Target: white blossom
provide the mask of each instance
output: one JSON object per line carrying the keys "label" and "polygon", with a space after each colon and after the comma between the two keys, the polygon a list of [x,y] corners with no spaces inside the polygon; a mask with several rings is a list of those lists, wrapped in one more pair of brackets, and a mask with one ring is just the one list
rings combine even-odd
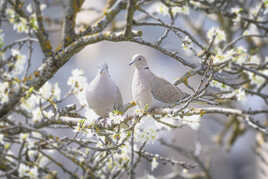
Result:
{"label": "white blossom", "polygon": [[19,172],[19,177],[29,176],[28,175],[28,173],[30,169],[30,167],[22,163],[21,163],[18,170]]}
{"label": "white blossom", "polygon": [[252,24],[250,24],[248,28],[248,29],[243,32],[243,35],[259,35],[260,34],[258,30],[258,27],[256,25]]}
{"label": "white blossom", "polygon": [[28,176],[32,179],[37,179],[38,177],[38,168],[35,166],[29,170]]}
{"label": "white blossom", "polygon": [[249,76],[250,81],[251,83],[257,85],[255,86],[260,87],[265,81],[266,80],[262,77],[251,72],[247,72],[247,73]]}
{"label": "white blossom", "polygon": [[43,111],[44,116],[47,116],[45,117],[49,119],[52,118],[54,116],[54,112],[51,110],[47,111]]}
{"label": "white blossom", "polygon": [[21,163],[19,167],[19,177],[29,177],[31,179],[37,179],[38,177],[38,168],[35,166],[31,168],[28,166],[22,163]]}
{"label": "white blossom", "polygon": [[28,140],[29,134],[27,133],[21,133],[19,137],[20,142],[24,142],[24,141]]}
{"label": "white blossom", "polygon": [[87,122],[94,122],[94,120],[98,118],[98,116],[92,109],[88,108],[86,108],[85,115],[86,119],[87,117]]}
{"label": "white blossom", "polygon": [[178,7],[174,7],[172,8],[172,12],[175,16],[175,14],[179,13],[183,14],[188,15],[190,14],[189,7],[185,5],[185,6],[180,7],[176,6]]}
{"label": "white blossom", "polygon": [[250,58],[250,63],[253,63],[259,65],[261,61],[260,62],[260,58],[256,55],[252,56]]}
{"label": "white blossom", "polygon": [[187,36],[185,36],[182,42],[182,47],[186,52],[190,52],[189,51],[192,47],[193,46],[192,43],[191,39]]}
{"label": "white blossom", "polygon": [[33,117],[32,116],[33,122],[38,122],[42,120],[43,116],[42,115],[42,111],[41,113],[40,107],[36,107],[33,111],[32,113]]}
{"label": "white blossom", "polygon": [[49,162],[48,158],[44,157],[46,156],[40,155],[39,166],[41,167],[45,167],[48,163]]}
{"label": "white blossom", "polygon": [[231,13],[234,13],[236,16],[233,20],[234,23],[239,23],[241,20],[241,13],[243,9],[238,7],[235,7],[231,8]]}
{"label": "white blossom", "polygon": [[[49,99],[50,98],[52,90],[52,86],[50,82],[46,82],[39,90],[40,93],[42,97],[41,100],[43,103],[45,100],[46,99]],[[46,98],[44,99],[42,98]]]}
{"label": "white blossom", "polygon": [[[150,12],[156,12],[162,15],[167,16],[169,15],[169,8],[162,3],[161,2],[157,2],[153,4],[152,4],[150,8],[147,10]],[[188,6],[184,6],[180,7],[181,6],[177,6],[175,7],[170,7],[171,9],[171,13],[172,11],[173,15],[176,15],[178,13],[182,14],[189,15],[189,13],[190,11]]]}
{"label": "white blossom", "polygon": [[36,140],[31,138],[29,138],[28,137],[27,142],[26,144],[28,149],[30,149],[34,148],[36,144],[35,145]]}
{"label": "white blossom", "polygon": [[239,14],[243,9],[239,7],[232,7],[231,10],[232,13]]}
{"label": "white blossom", "polygon": [[31,94],[31,95],[27,100],[23,100],[21,104],[21,106],[23,109],[29,111],[27,112],[32,112],[32,111],[39,102],[40,97],[35,95],[36,94]]}
{"label": "white blossom", "polygon": [[28,33],[29,31],[28,25],[27,24],[27,20],[25,18],[19,17],[19,21],[15,22],[13,26],[13,29],[19,33]]}
{"label": "white blossom", "polygon": [[229,91],[230,89],[231,88],[223,83],[221,83],[215,80],[212,80],[210,83],[211,86],[214,87],[218,88],[224,91]]}
{"label": "white blossom", "polygon": [[4,142],[4,135],[2,134],[0,134],[0,143],[3,144]]}
{"label": "white blossom", "polygon": [[75,90],[77,92],[84,89],[85,88],[87,84],[86,79],[84,76],[84,72],[80,69],[75,69],[72,71],[72,75],[69,78],[67,82],[67,84],[71,86],[71,88]]}
{"label": "white blossom", "polygon": [[215,38],[215,44],[217,44],[221,42],[226,40],[225,32],[218,27],[213,27],[208,31],[207,36],[210,41],[212,41],[212,40],[215,34],[216,37]]}
{"label": "white blossom", "polygon": [[244,101],[246,98],[246,94],[244,89],[242,88],[238,88],[240,89],[236,89],[235,92],[236,96],[238,101]]}
{"label": "white blossom", "polygon": [[56,100],[60,100],[61,96],[61,89],[59,87],[58,83],[55,83],[54,88],[54,96]]}
{"label": "white blossom", "polygon": [[15,21],[15,11],[13,9],[9,8],[7,8],[6,11],[6,13],[8,17],[8,19],[10,23],[14,23]]}
{"label": "white blossom", "polygon": [[153,144],[158,137],[159,133],[156,131],[155,127],[144,127],[144,125],[140,124],[141,122],[140,123],[136,125],[137,132],[136,135],[137,140],[136,138],[136,140],[141,142],[145,141],[149,141]]}
{"label": "white blossom", "polygon": [[192,115],[190,116],[183,116],[182,123],[183,124],[185,124],[192,128],[193,130],[197,130],[199,128],[200,124],[200,120],[201,116],[199,115]]}
{"label": "white blossom", "polygon": [[26,10],[30,13],[34,12],[33,11],[32,6],[32,4],[28,4],[26,8]]}
{"label": "white blossom", "polygon": [[15,59],[16,57],[16,63],[15,61],[13,72],[12,70],[12,75],[18,75],[22,73],[24,71],[26,62],[26,56],[21,54],[19,50],[17,49],[11,49],[11,54]]}
{"label": "white blossom", "polygon": [[86,96],[85,91],[78,91],[80,92],[76,93],[76,96],[81,106],[87,106],[88,102],[87,104],[87,100]]}
{"label": "white blossom", "polygon": [[227,51],[228,52],[223,53],[223,52],[220,48],[216,48],[216,55],[212,57],[214,63],[221,63],[232,59],[235,53],[236,52],[232,49]]}
{"label": "white blossom", "polygon": [[42,3],[40,6],[41,11],[42,11],[47,8],[47,5]]}
{"label": "white blossom", "polygon": [[255,18],[256,17],[261,5],[261,3],[257,4],[255,7],[251,7],[250,10],[249,14],[251,18]]}
{"label": "white blossom", "polygon": [[34,159],[38,154],[39,153],[35,150],[28,150],[28,154],[31,159]]}
{"label": "white blossom", "polygon": [[110,112],[109,115],[109,121],[110,121],[115,124],[118,124],[124,120],[124,117],[120,114],[114,112]]}
{"label": "white blossom", "polygon": [[159,164],[156,157],[155,156],[152,160],[151,165],[151,169],[152,171],[157,168]]}
{"label": "white blossom", "polygon": [[232,57],[233,61],[234,61],[239,64],[242,65],[242,64],[247,62],[249,58],[249,56],[246,49],[244,47],[240,46],[235,49],[235,54],[233,58]]}
{"label": "white blossom", "polygon": [[36,13],[35,13],[31,15],[29,19],[30,19],[30,25],[33,31],[36,31],[38,29],[38,25]]}
{"label": "white blossom", "polygon": [[157,5],[157,12],[160,14],[164,15],[168,15],[169,13],[168,14],[168,9],[164,4],[160,3],[158,4]]}
{"label": "white blossom", "polygon": [[[16,160],[12,157],[10,156],[15,156],[15,154],[10,150],[7,151],[6,159],[12,162],[16,162]],[[4,146],[9,145],[11,144],[7,144]]]}
{"label": "white blossom", "polygon": [[8,82],[2,82],[4,83],[0,83],[0,103],[4,103],[8,102],[9,98],[8,93],[9,86]]}
{"label": "white blossom", "polygon": [[38,132],[33,132],[31,133],[32,137],[40,139],[42,139],[42,135]]}

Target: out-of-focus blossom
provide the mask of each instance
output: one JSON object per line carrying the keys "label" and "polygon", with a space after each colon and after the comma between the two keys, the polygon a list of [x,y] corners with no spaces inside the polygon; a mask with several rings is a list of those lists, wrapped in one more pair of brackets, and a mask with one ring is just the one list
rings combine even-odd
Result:
{"label": "out-of-focus blossom", "polygon": [[189,15],[190,13],[189,7],[186,5],[185,6],[179,7],[174,7],[172,8],[172,12],[174,15],[178,13],[178,14],[182,14]]}
{"label": "out-of-focus blossom", "polygon": [[9,86],[8,82],[3,82],[1,83],[0,84],[0,103],[4,103],[8,102],[9,98],[8,93]]}
{"label": "out-of-focus blossom", "polygon": [[192,115],[190,116],[183,116],[182,123],[183,124],[185,124],[192,128],[193,130],[197,130],[199,128],[200,124],[200,120],[201,116],[199,115]]}
{"label": "out-of-focus blossom", "polygon": [[243,35],[259,35],[260,34],[257,27],[255,26],[257,25],[251,24],[250,24],[248,28],[248,29],[243,32]]}
{"label": "out-of-focus blossom", "polygon": [[[160,14],[165,16],[169,15],[169,7],[165,6],[164,4],[160,2],[157,2],[153,4],[152,3],[151,7],[149,7],[148,11],[151,12],[156,12]],[[172,11],[173,15],[176,15],[177,13],[182,14],[189,15],[190,11],[188,6],[187,5],[183,6],[170,7],[171,9],[171,13]]]}
{"label": "out-of-focus blossom", "polygon": [[248,75],[251,83],[257,86],[258,87],[260,87],[265,81],[266,80],[262,77],[251,72],[246,72]]}
{"label": "out-of-focus blossom", "polygon": [[54,115],[53,111],[51,110],[47,111],[43,111],[43,113],[45,116],[45,117],[49,119],[53,117]]}
{"label": "out-of-focus blossom", "polygon": [[38,168],[36,166],[31,168],[28,166],[22,163],[21,163],[19,167],[19,177],[29,177],[30,179],[34,179],[38,178]]}
{"label": "out-of-focus blossom", "polygon": [[15,59],[14,69],[12,70],[12,74],[13,76],[21,74],[24,70],[25,68],[26,60],[26,56],[20,53],[21,52],[17,49],[11,49],[11,54]]}
{"label": "out-of-focus blossom", "polygon": [[54,96],[56,100],[60,100],[61,96],[61,90],[58,84],[59,83],[55,83],[54,88]]}
{"label": "out-of-focus blossom", "polygon": [[258,12],[260,8],[262,3],[258,3],[255,7],[251,7],[249,13],[249,14],[251,18],[255,18],[256,17]]}
{"label": "out-of-focus blossom", "polygon": [[33,122],[38,122],[42,120],[43,116],[42,115],[42,111],[41,113],[40,107],[36,107],[33,111],[32,113],[33,117],[32,116]]}
{"label": "out-of-focus blossom", "polygon": [[233,61],[241,65],[244,63],[246,63],[249,58],[249,56],[246,49],[244,47],[238,46],[240,47],[235,48],[235,54],[232,59],[233,59]]}
{"label": "out-of-focus blossom", "polygon": [[39,90],[41,96],[42,96],[41,100],[42,102],[46,100],[47,98],[48,100],[51,95],[52,90],[52,86],[50,82],[46,82]]}
{"label": "out-of-focus blossom", "polygon": [[152,159],[151,168],[152,171],[157,168],[159,164],[156,157],[155,157]]}
{"label": "out-of-focus blossom", "polygon": [[233,20],[234,23],[239,23],[241,20],[241,11],[242,13],[243,9],[239,7],[234,7],[232,8],[231,9],[231,13],[234,13],[236,16]]}
{"label": "out-of-focus blossom", "polygon": [[23,109],[29,111],[27,112],[32,112],[32,111],[37,104],[39,104],[40,97],[34,94],[31,94],[31,95],[28,99],[24,100],[22,100],[21,106]]}
{"label": "out-of-focus blossom", "polygon": [[261,61],[260,62],[260,58],[256,55],[252,56],[251,56],[249,60],[251,64],[252,63],[259,65]]}
{"label": "out-of-focus blossom", "polygon": [[29,134],[27,133],[21,133],[19,137],[20,142],[24,142],[24,141],[28,140]]}
{"label": "out-of-focus blossom", "polygon": [[26,10],[30,13],[34,12],[33,11],[32,6],[33,5],[29,3],[26,8]]}
{"label": "out-of-focus blossom", "polygon": [[4,135],[2,134],[0,134],[0,143],[3,144],[4,143],[4,139],[3,141],[4,138]]}
{"label": "out-of-focus blossom", "polygon": [[246,98],[246,94],[244,89],[242,88],[238,88],[240,89],[237,89],[234,91],[236,95],[238,101],[244,101]]}
{"label": "out-of-focus blossom", "polygon": [[230,87],[226,85],[215,80],[212,80],[210,83],[211,86],[214,87],[218,88],[224,91],[229,91],[230,89]]}
{"label": "out-of-focus blossom", "polygon": [[80,69],[75,69],[72,71],[72,75],[69,78],[67,82],[67,84],[71,86],[71,88],[75,90],[75,92],[79,92],[80,90],[84,90],[87,84],[86,79],[84,76],[84,72]]}
{"label": "out-of-focus blossom", "polygon": [[41,4],[40,7],[41,11],[45,10],[47,7],[47,5],[45,4]]}
{"label": "out-of-focus blossom", "polygon": [[193,46],[191,39],[187,36],[185,36],[182,42],[182,47],[186,52],[190,52],[189,51]]}
{"label": "out-of-focus blossom", "polygon": [[226,40],[225,32],[218,27],[213,27],[208,31],[207,36],[210,41],[212,41],[212,40],[215,34],[215,39],[214,43],[217,44],[221,42]]}
{"label": "out-of-focus blossom", "polygon": [[220,48],[216,48],[216,53],[212,58],[214,63],[221,63],[232,59],[235,53],[236,52],[232,49],[227,51],[228,52],[223,53],[223,52]]}

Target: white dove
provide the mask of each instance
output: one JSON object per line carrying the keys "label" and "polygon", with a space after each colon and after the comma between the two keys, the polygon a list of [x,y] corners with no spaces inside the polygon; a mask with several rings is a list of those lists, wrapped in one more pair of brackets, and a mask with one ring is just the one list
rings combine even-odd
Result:
{"label": "white dove", "polygon": [[103,118],[104,118],[108,117],[109,113],[115,110],[117,110],[121,111],[123,106],[123,102],[120,90],[119,89],[116,84],[112,80],[108,70],[108,65],[106,64],[102,64],[104,65],[101,65],[96,76],[89,84],[86,92],[86,96],[89,107],[98,115]]}
{"label": "white dove", "polygon": [[137,54],[135,55],[134,55],[129,65],[134,65],[135,67],[132,84],[132,92],[133,100],[136,102],[140,109],[144,109],[146,108],[150,109],[159,106],[154,106],[155,101],[166,104],[173,104],[180,100],[186,96],[186,93],[183,93],[180,89],[164,79],[159,77],[152,73],[150,69],[144,56]]}

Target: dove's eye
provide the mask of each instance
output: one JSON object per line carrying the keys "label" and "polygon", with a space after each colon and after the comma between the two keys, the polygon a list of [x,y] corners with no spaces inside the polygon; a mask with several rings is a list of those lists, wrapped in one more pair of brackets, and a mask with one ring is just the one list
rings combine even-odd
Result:
{"label": "dove's eye", "polygon": [[141,60],[141,58],[138,58],[138,60]]}

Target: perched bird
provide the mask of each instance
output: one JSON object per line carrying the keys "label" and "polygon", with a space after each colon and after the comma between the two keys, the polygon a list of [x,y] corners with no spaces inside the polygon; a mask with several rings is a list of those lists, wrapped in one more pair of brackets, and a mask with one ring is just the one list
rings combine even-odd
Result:
{"label": "perched bird", "polygon": [[117,110],[121,111],[123,106],[123,102],[121,94],[119,89],[116,84],[112,80],[108,70],[108,65],[106,64],[102,64],[104,65],[101,65],[95,78],[89,84],[86,92],[86,96],[89,107],[98,115],[103,118],[104,118],[108,117],[109,113],[115,110]]}
{"label": "perched bird", "polygon": [[172,84],[166,80],[157,76],[153,73],[151,71],[144,56],[137,54],[135,55],[134,55],[129,65],[134,65],[135,67],[132,84],[132,95],[134,100],[141,109],[143,109],[146,107],[149,109],[158,106],[154,106],[155,101],[166,104],[173,104],[180,100],[186,96],[186,93],[184,93],[177,87]]}

